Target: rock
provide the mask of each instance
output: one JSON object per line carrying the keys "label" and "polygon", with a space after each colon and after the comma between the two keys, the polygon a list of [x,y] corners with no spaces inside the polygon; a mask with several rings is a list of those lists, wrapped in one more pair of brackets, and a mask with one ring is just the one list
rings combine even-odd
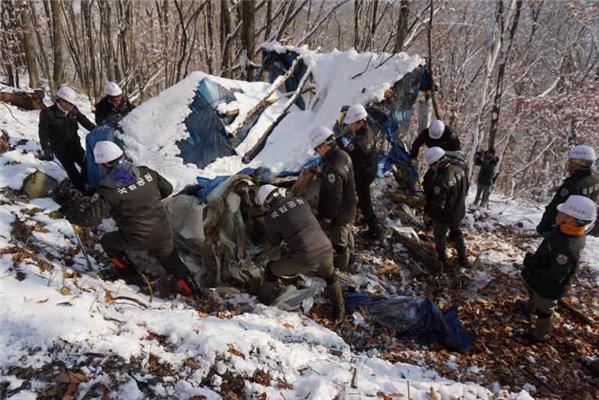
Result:
{"label": "rock", "polygon": [[26,177],[23,183],[22,192],[26,194],[30,199],[48,197],[52,191],[54,191],[58,186],[58,182],[57,180],[42,172],[42,171],[37,170],[31,174]]}
{"label": "rock", "polygon": [[2,129],[1,131],[0,140],[0,154],[4,153],[11,150],[10,142],[9,141],[9,137],[6,131]]}

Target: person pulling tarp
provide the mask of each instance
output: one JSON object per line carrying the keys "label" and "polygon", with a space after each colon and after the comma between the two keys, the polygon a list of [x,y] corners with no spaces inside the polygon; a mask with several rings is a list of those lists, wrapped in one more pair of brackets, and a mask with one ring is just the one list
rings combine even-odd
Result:
{"label": "person pulling tarp", "polygon": [[259,292],[259,299],[266,304],[270,304],[274,299],[278,291],[279,278],[290,277],[300,274],[317,276],[323,278],[327,283],[326,294],[333,303],[336,320],[343,320],[345,307],[342,287],[335,274],[333,247],[330,241],[313,214],[307,201],[300,197],[293,195],[290,191],[271,185],[262,185],[258,191],[256,203],[266,211],[264,218],[264,226],[267,240],[273,246],[280,246],[283,242],[286,246],[283,255],[278,259],[270,261],[266,266],[264,280]]}

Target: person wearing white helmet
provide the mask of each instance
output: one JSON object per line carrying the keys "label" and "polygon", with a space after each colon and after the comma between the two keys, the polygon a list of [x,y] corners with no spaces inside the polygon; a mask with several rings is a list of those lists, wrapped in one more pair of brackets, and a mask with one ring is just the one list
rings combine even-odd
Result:
{"label": "person wearing white helmet", "polygon": [[455,244],[458,255],[458,261],[459,265],[466,268],[470,266],[462,231],[460,227],[461,222],[465,215],[465,200],[469,186],[467,174],[464,167],[458,163],[452,163],[446,155],[446,151],[439,147],[432,147],[426,150],[425,156],[429,169],[423,179],[423,186],[425,198],[424,212],[426,225],[432,222],[435,245],[439,260],[445,268],[449,266],[446,250],[447,233],[449,233]]}
{"label": "person wearing white helmet", "polygon": [[461,150],[461,144],[457,134],[442,121],[436,119],[431,122],[429,127],[420,132],[412,144],[410,152],[410,156],[415,163],[417,160],[420,148],[425,144],[428,148],[435,147],[439,147],[443,149],[447,152],[457,152]]}
{"label": "person wearing white helmet", "polygon": [[365,108],[360,104],[354,104],[345,112],[344,121],[347,133],[337,139],[337,144],[350,155],[354,170],[355,185],[358,198],[358,205],[368,226],[368,230],[365,232],[365,237],[369,239],[377,239],[381,237],[382,231],[372,205],[370,186],[376,177],[377,169],[377,159],[375,135],[369,127],[367,121],[368,114]]}
{"label": "person wearing white helmet", "polygon": [[266,211],[264,218],[264,227],[267,240],[273,246],[280,246],[282,242],[286,244],[286,252],[278,259],[270,261],[266,266],[264,281],[259,291],[259,299],[266,304],[270,304],[274,299],[280,287],[278,278],[293,276],[300,274],[317,276],[322,278],[328,283],[326,294],[332,301],[335,307],[335,318],[341,320],[344,316],[344,299],[341,285],[336,279],[334,264],[333,246],[316,219],[308,202],[300,196],[296,196],[291,192],[272,185],[262,185],[258,191],[256,203]]}
{"label": "person wearing white helmet", "polygon": [[100,100],[95,106],[95,116],[96,124],[100,125],[109,120],[115,115],[124,116],[134,109],[136,107],[131,104],[128,98],[124,95],[122,90],[117,83],[108,81],[105,87],[105,97]]}
{"label": "person wearing white helmet", "polygon": [[54,97],[55,104],[40,111],[39,128],[39,138],[42,151],[40,158],[44,160],[52,160],[55,156],[63,167],[74,187],[83,192],[87,192],[86,183],[86,174],[85,151],[82,147],[78,131],[78,123],[88,130],[94,129],[95,125],[84,115],[78,110],[75,104],[77,100],[77,94],[71,87],[61,86]]}
{"label": "person wearing white helmet", "polygon": [[350,267],[353,239],[351,229],[356,213],[356,197],[353,166],[351,159],[348,154],[336,145],[333,132],[328,127],[318,126],[309,131],[309,140],[314,150],[323,159],[323,166],[320,175],[322,181],[319,195],[318,216],[320,222],[332,243],[335,251],[335,267],[346,272]]}
{"label": "person wearing white helmet", "polygon": [[135,268],[125,253],[130,250],[146,250],[155,257],[170,275],[174,277],[171,288],[177,287],[187,296],[199,291],[186,265],[182,263],[175,248],[173,231],[165,208],[161,201],[172,193],[172,185],[156,171],[144,166],[135,166],[123,159],[123,152],[118,145],[109,141],[100,141],[95,145],[93,153],[96,161],[101,167],[105,176],[100,182],[96,191],[97,195],[87,209],[81,210],[67,206],[61,211],[74,224],[91,227],[100,224],[104,218],[113,217],[119,230],[106,233],[99,242],[117,270],[109,269],[105,277],[124,277],[136,275]]}
{"label": "person wearing white helmet", "polygon": [[529,293],[529,299],[524,310],[529,313],[535,313],[537,317],[536,324],[530,333],[529,338],[534,341],[546,341],[551,328],[551,321],[553,310],[558,300],[567,294],[569,287],[577,272],[581,253],[585,245],[585,236],[597,217],[597,207],[594,201],[582,195],[570,195],[566,201],[557,206],[557,213],[555,217],[555,228],[542,242],[534,254],[528,252],[523,260],[524,267],[521,275]]}
{"label": "person wearing white helmet", "polygon": [[577,145],[570,149],[568,153],[568,160],[566,165],[566,169],[569,176],[565,179],[557,190],[552,200],[546,207],[540,222],[535,230],[541,235],[551,232],[557,212],[557,205],[562,203],[571,195],[580,195],[585,196],[593,200],[597,199],[599,192],[599,174],[593,172],[593,165],[596,159],[596,154],[594,149],[587,145]]}

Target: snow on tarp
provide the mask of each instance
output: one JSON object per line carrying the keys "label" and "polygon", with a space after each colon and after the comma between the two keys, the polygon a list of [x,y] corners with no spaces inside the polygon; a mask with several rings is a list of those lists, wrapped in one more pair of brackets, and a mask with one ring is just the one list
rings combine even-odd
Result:
{"label": "snow on tarp", "polygon": [[[270,85],[263,82],[247,82],[231,80],[210,75],[200,72],[194,72],[180,82],[139,106],[121,121],[121,126],[127,155],[136,163],[146,165],[156,169],[163,174],[178,188],[194,182],[198,176],[204,175],[201,169],[207,159],[231,154],[228,141],[224,140],[225,130],[216,114],[217,109],[222,110],[220,105],[234,101],[239,112],[236,118],[244,118],[248,111],[260,101]],[[215,172],[210,177],[241,169],[241,158],[236,156],[219,166],[214,168]],[[209,106],[212,112],[207,112]]]}
{"label": "snow on tarp", "polygon": [[[239,112],[232,125],[246,118],[248,112],[267,94],[270,84],[263,82],[243,82],[213,76],[200,72],[193,72],[185,79],[138,107],[122,120],[123,138],[128,156],[136,163],[146,165],[163,173],[178,190],[188,184],[194,184],[198,176],[210,178],[221,175],[231,175],[245,167],[267,167],[276,172],[297,170],[313,156],[307,137],[311,128],[318,125],[324,125],[332,128],[342,106],[355,103],[367,104],[383,100],[385,91],[407,74],[422,65],[425,61],[418,56],[412,57],[404,53],[394,55],[384,54],[333,51],[321,54],[304,47],[290,48],[300,54],[304,62],[313,75],[316,91],[315,98],[303,111],[293,104],[287,114],[272,131],[263,148],[250,164],[244,164],[241,158],[258,144],[284,110],[286,98],[282,97],[266,108],[243,136],[232,141],[236,155],[222,155],[205,167],[193,162],[185,162],[180,142],[190,139],[188,119],[193,112],[190,106],[196,98],[199,85],[205,78],[232,92]],[[221,112],[231,107],[220,101],[210,107]],[[277,44],[272,43],[262,46],[266,48],[276,48]]]}

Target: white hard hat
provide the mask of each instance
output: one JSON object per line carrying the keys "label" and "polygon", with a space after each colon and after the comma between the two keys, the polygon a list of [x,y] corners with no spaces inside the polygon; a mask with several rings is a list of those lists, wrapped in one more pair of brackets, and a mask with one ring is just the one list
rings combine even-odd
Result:
{"label": "white hard hat", "polygon": [[360,104],[354,104],[348,109],[345,115],[344,124],[347,125],[367,118],[368,114],[365,108]]}
{"label": "white hard hat", "polygon": [[596,159],[596,154],[593,148],[587,145],[577,145],[571,149],[568,153],[568,158],[571,159],[590,161],[594,162]]}
{"label": "white hard hat", "polygon": [[111,96],[119,96],[123,93],[121,89],[117,83],[110,81],[106,83],[105,89],[106,95]]}
{"label": "white hard hat", "polygon": [[565,202],[558,205],[557,210],[562,213],[570,216],[578,220],[592,222],[596,219],[597,206],[594,201],[587,197],[579,195],[571,195]]}
{"label": "white hard hat", "polygon": [[437,162],[442,158],[445,156],[445,150],[440,147],[430,147],[425,153],[425,158],[426,162],[429,166]]}
{"label": "white hard hat", "polygon": [[429,128],[429,136],[433,139],[438,139],[442,136],[445,129],[445,125],[443,121],[439,120],[433,120]]}
{"label": "white hard hat", "polygon": [[61,99],[69,103],[74,105],[76,103],[77,97],[77,93],[71,88],[67,86],[61,86],[58,90],[56,94],[56,97]]}
{"label": "white hard hat", "polygon": [[109,141],[101,141],[97,142],[93,150],[94,158],[97,164],[102,164],[109,163],[123,156],[123,151],[118,145],[113,142]]}
{"label": "white hard hat", "polygon": [[333,132],[329,128],[322,126],[317,126],[311,130],[309,134],[309,138],[310,142],[312,148],[315,148],[324,143],[333,136]]}
{"label": "white hard hat", "polygon": [[268,196],[274,191],[278,190],[279,188],[273,185],[268,184],[264,185],[263,185],[259,188],[258,193],[256,197],[256,203],[261,206],[263,206]]}

